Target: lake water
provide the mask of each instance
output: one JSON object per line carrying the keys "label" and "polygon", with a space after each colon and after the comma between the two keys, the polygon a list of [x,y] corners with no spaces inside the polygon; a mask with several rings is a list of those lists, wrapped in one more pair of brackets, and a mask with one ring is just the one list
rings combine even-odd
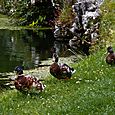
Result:
{"label": "lake water", "polygon": [[28,69],[32,68],[37,67],[42,60],[46,60],[49,58],[51,58],[51,51],[50,53],[51,48],[55,45],[59,50],[59,53],[62,54],[66,49],[66,45],[58,42],[54,42],[55,40],[53,36],[53,34],[52,30],[41,30],[37,31],[33,30],[12,30],[2,29],[4,30],[0,30],[0,66],[0,72],[9,72],[14,70],[15,66],[20,65],[24,65],[25,68]]}

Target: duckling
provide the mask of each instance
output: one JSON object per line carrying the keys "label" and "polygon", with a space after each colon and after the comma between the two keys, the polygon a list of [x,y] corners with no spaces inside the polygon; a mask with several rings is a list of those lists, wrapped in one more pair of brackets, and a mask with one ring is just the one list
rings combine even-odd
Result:
{"label": "duckling", "polygon": [[73,73],[75,73],[76,70],[64,63],[58,63],[59,58],[57,54],[55,53],[53,53],[53,63],[50,67],[50,74],[56,78],[59,79],[70,79]]}
{"label": "duckling", "polygon": [[15,69],[16,74],[17,76],[14,81],[15,88],[20,91],[30,91],[32,89],[36,89],[37,91],[40,90],[38,91],[43,91],[45,87],[45,85],[41,83],[41,80],[36,79],[38,78],[33,77],[30,75],[24,75],[23,72],[23,68],[21,66],[17,66]]}
{"label": "duckling", "polygon": [[107,49],[108,55],[106,57],[106,63],[111,65],[115,64],[115,54],[112,47],[110,45]]}

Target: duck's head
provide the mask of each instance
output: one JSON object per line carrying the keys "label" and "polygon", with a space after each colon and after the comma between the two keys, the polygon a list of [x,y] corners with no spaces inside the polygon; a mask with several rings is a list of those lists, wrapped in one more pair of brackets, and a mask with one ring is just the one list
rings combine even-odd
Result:
{"label": "duck's head", "polygon": [[23,67],[22,66],[18,66],[16,67],[15,67],[14,71],[15,71],[17,75],[19,75],[23,74]]}
{"label": "duck's head", "polygon": [[108,47],[107,48],[107,52],[109,53],[113,53],[114,52],[112,47],[110,46]]}
{"label": "duck's head", "polygon": [[52,61],[56,63],[58,62],[59,58],[57,54],[55,53],[53,53]]}

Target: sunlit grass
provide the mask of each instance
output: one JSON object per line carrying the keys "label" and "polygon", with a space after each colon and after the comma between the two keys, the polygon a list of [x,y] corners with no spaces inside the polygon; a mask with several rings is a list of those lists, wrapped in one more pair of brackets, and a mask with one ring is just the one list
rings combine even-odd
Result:
{"label": "sunlit grass", "polygon": [[16,24],[12,23],[12,21],[11,17],[5,16],[7,15],[0,14],[0,29],[4,29],[15,30],[27,29],[34,30],[41,30],[52,29],[48,27],[38,27],[40,28],[36,27],[38,28],[33,27],[35,28],[27,26],[17,26]]}
{"label": "sunlit grass", "polygon": [[114,115],[115,111],[115,105],[114,107],[115,101],[115,87],[114,82],[115,84],[115,79],[114,75],[115,67],[112,67],[106,64],[104,59],[105,55],[103,55],[105,51],[105,49],[103,49],[103,50],[95,54],[88,57],[84,60],[80,62],[73,65],[74,69],[75,67],[77,71],[73,76],[72,79],[63,81],[59,80],[56,79],[51,76],[48,76],[44,82],[46,84],[46,88],[42,93],[38,94],[32,94],[26,95],[19,92],[15,90],[7,90],[0,94],[1,95],[0,100],[0,114],[3,115],[10,115],[8,114],[15,115],[15,114],[20,115],[67,115],[65,114],[72,115],[77,115],[81,114],[86,115],[88,114],[97,115],[105,114],[110,115]]}

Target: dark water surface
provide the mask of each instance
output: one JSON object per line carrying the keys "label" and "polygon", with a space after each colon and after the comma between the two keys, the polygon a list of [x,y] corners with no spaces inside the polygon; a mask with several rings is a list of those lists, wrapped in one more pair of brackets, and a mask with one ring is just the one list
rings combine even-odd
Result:
{"label": "dark water surface", "polygon": [[54,40],[52,31],[50,30],[35,31],[31,30],[0,30],[0,64],[0,72],[4,72],[13,71],[14,67],[18,65],[22,65],[22,64],[27,68],[31,68],[38,64],[40,60],[44,60],[50,57],[51,55],[49,51],[53,45]]}
{"label": "dark water surface", "polygon": [[[51,58],[51,54],[50,49],[55,45],[53,44],[58,45],[55,47],[58,47],[61,52],[63,52],[65,46],[62,43],[61,46],[59,42],[58,44],[55,42],[54,44],[54,39],[52,30],[41,30],[37,31],[31,30],[8,30],[2,29],[4,30],[0,30],[0,65],[0,72],[8,72],[13,71],[15,66],[20,65],[24,65],[25,68],[33,68],[39,65],[39,62],[42,60],[46,60],[49,58]],[[60,50],[61,49],[63,50]]]}

